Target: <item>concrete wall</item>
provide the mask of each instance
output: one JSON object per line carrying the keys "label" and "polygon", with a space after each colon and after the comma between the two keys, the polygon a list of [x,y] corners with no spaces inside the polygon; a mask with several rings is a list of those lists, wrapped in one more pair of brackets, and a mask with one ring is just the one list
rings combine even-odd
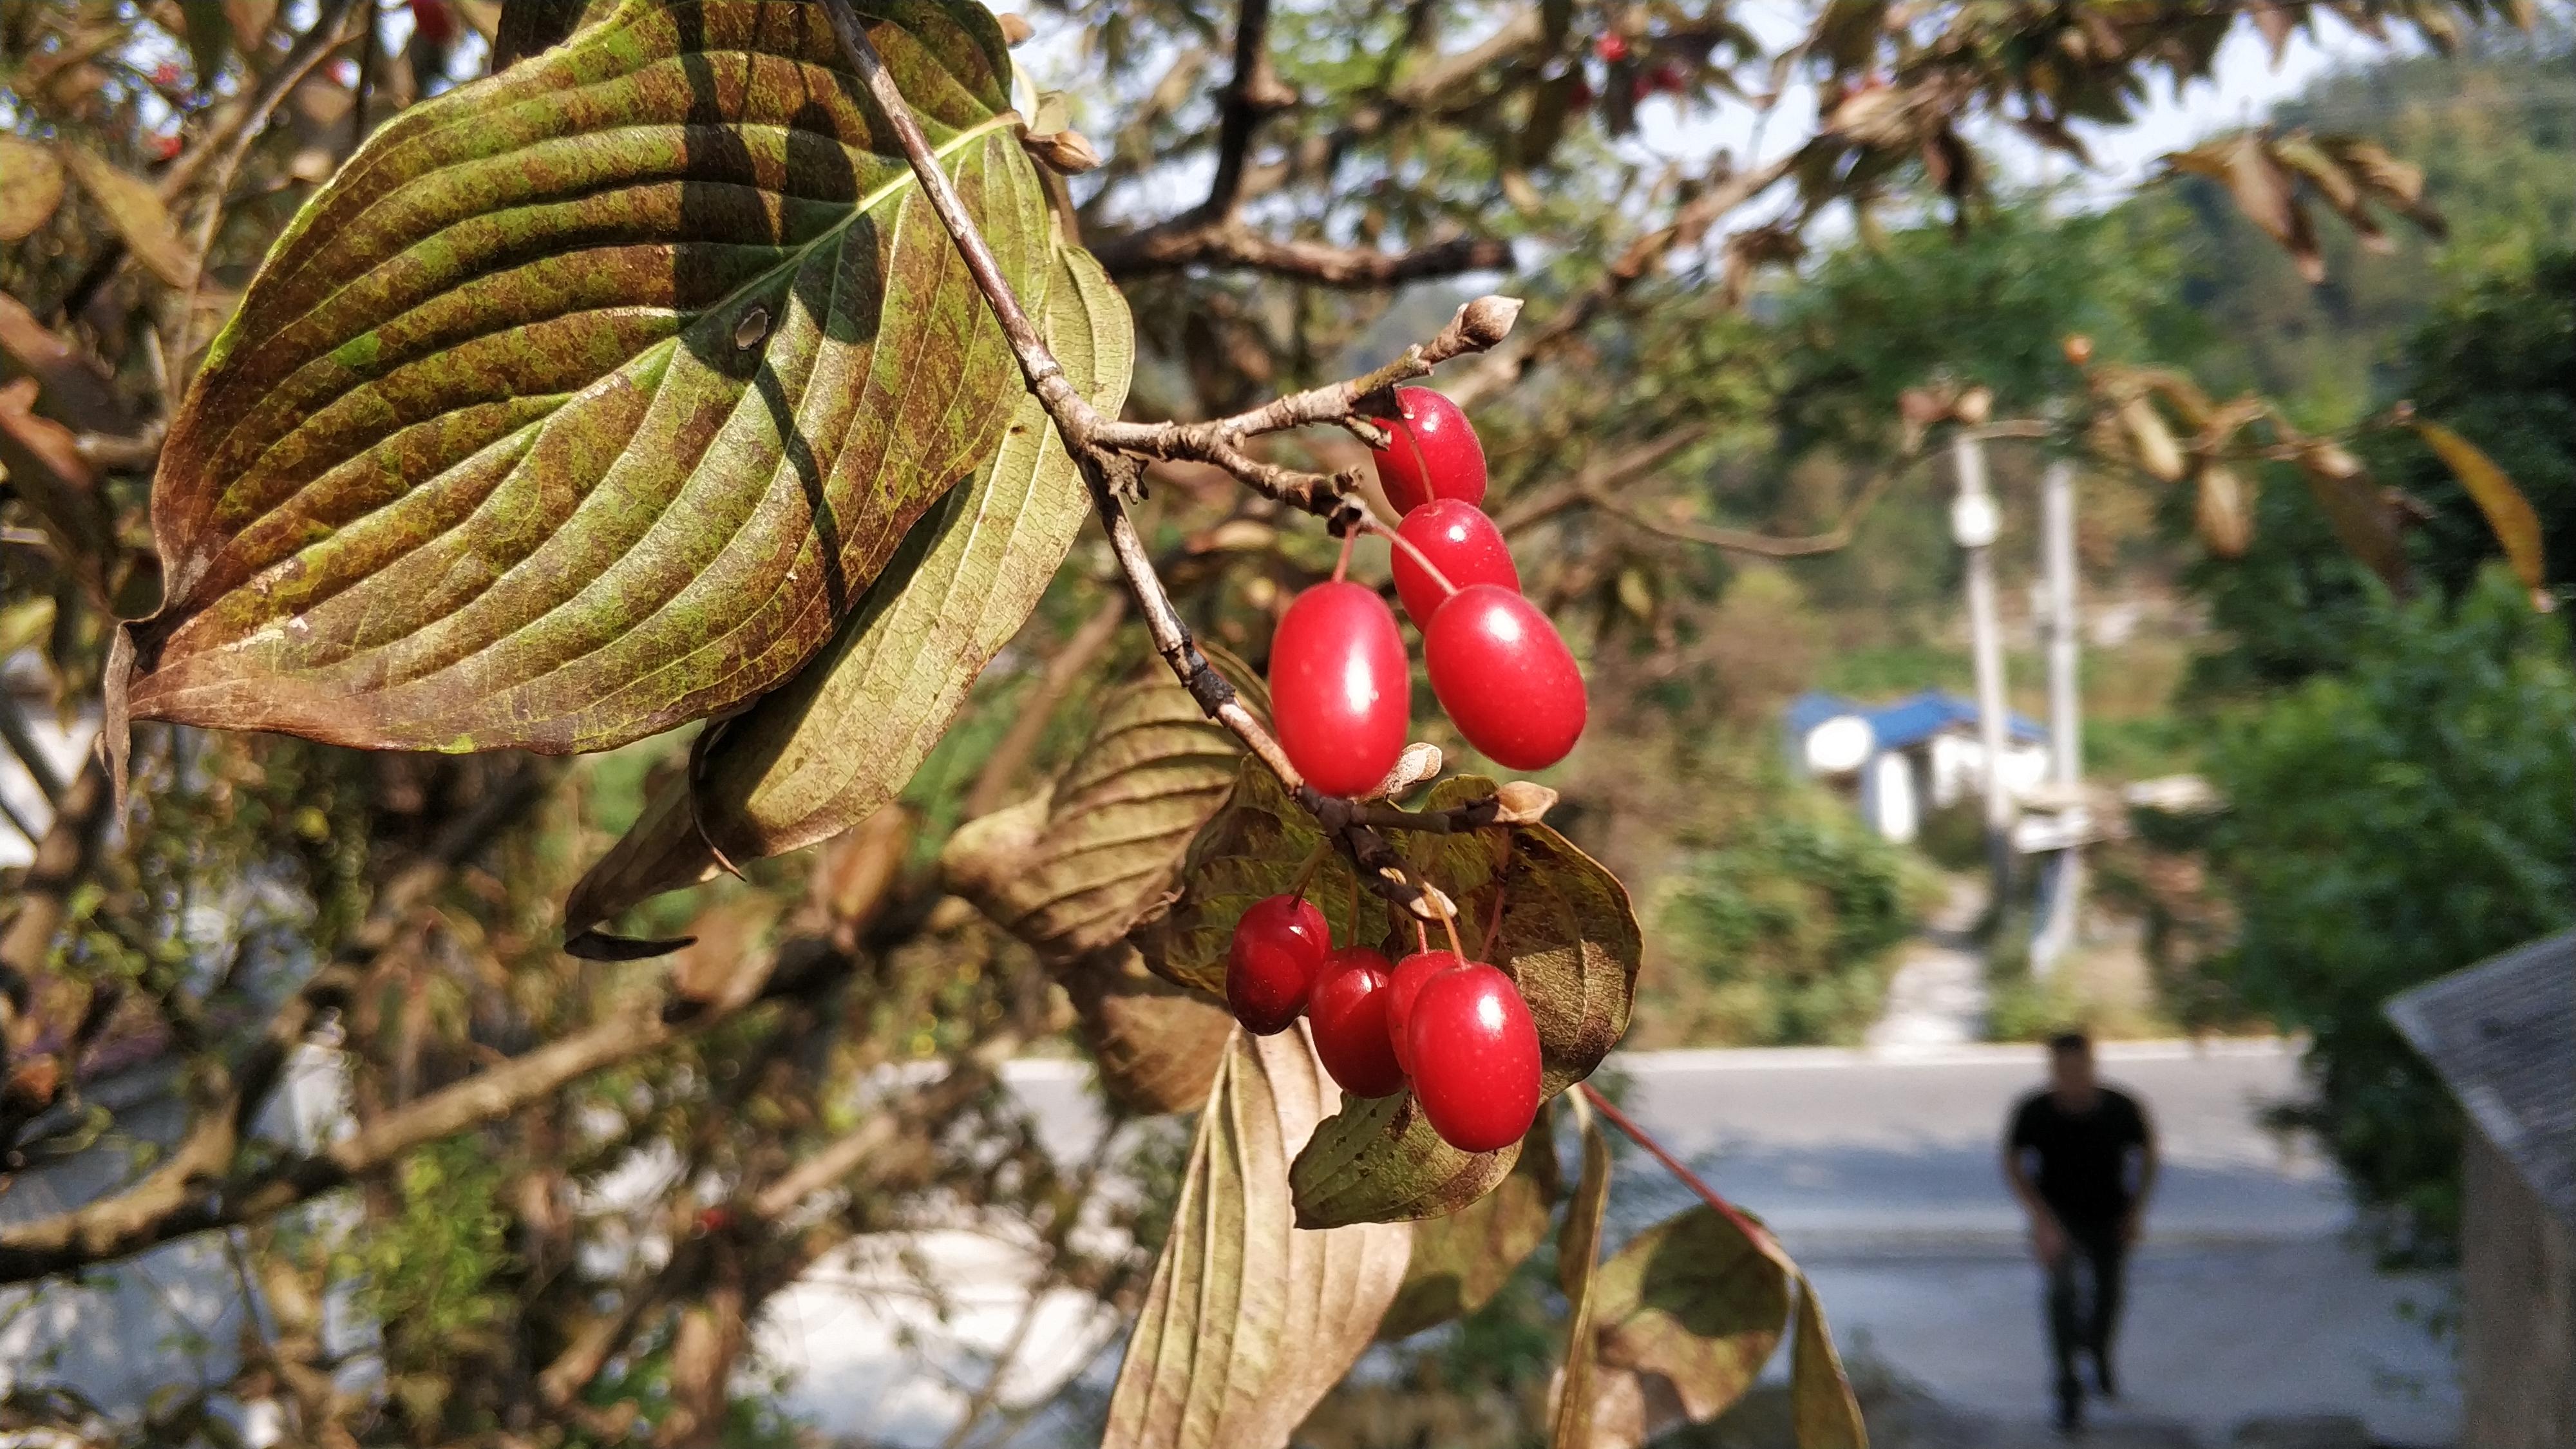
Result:
{"label": "concrete wall", "polygon": [[2545,1211],[2538,1197],[2485,1136],[2471,1132],[2465,1154],[2464,1175],[2462,1342],[2465,1410],[2462,1443],[2480,1449],[2565,1449],[2576,1444],[2576,1234]]}

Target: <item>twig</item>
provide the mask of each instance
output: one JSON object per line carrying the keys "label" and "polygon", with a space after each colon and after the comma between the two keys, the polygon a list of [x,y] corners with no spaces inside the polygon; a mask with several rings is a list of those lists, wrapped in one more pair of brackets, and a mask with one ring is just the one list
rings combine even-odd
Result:
{"label": "twig", "polygon": [[1585,490],[1583,501],[1630,525],[1664,537],[1728,551],[1772,558],[1804,557],[1838,551],[1848,545],[1855,530],[1896,481],[1910,473],[1921,458],[1881,469],[1870,481],[1831,530],[1810,535],[1786,537],[1682,521],[1657,520],[1602,489]]}
{"label": "twig", "polygon": [[1789,1262],[1785,1251],[1766,1227],[1745,1216],[1587,1081],[1575,1087],[1581,1098],[1661,1163],[1667,1170],[1742,1233],[1759,1250],[1781,1262]]}
{"label": "twig", "polygon": [[[1520,307],[1516,301],[1490,296],[1465,305],[1433,342],[1362,378],[1285,397],[1247,413],[1192,426],[1113,423],[1103,418],[1071,383],[1028,316],[848,0],[823,0],[845,60],[879,109],[1013,350],[1029,390],[1047,408],[1083,476],[1117,561],[1158,653],[1197,702],[1303,799],[1318,800],[1274,738],[1196,648],[1125,506],[1140,489],[1142,459],[1187,459],[1216,464],[1258,491],[1328,517],[1358,521],[1345,499],[1353,479],[1296,475],[1249,458],[1238,447],[1244,438],[1310,424],[1339,424],[1363,435],[1374,428],[1360,416],[1363,404],[1399,381],[1425,374],[1439,361],[1501,343]],[[1369,826],[1326,827],[1380,895],[1434,919],[1446,900],[1410,878],[1392,847]]]}

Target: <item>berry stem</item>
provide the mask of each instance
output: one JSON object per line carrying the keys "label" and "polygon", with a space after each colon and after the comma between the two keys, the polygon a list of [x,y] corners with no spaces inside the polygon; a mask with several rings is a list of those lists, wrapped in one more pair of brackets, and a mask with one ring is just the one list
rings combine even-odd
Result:
{"label": "berry stem", "polygon": [[1332,582],[1339,583],[1344,581],[1356,539],[1356,531],[1344,533],[1336,564],[1332,576]]}
{"label": "berry stem", "polygon": [[1474,959],[1464,950],[1463,944],[1458,934],[1454,909],[1442,909],[1440,918],[1450,942],[1452,951],[1462,961]]}
{"label": "berry stem", "polygon": [[[1456,594],[1458,590],[1438,567],[1411,541],[1403,537],[1397,529],[1389,528],[1372,515],[1362,518],[1361,527],[1386,538],[1392,547],[1405,551],[1442,589],[1444,598]],[[1345,558],[1350,541],[1345,538]]]}
{"label": "berry stem", "polygon": [[1762,1253],[1784,1264],[1790,1260],[1768,1228],[1746,1217],[1588,1082],[1581,1082],[1574,1087],[1584,1100],[1651,1155],[1686,1186],[1747,1237]]}
{"label": "berry stem", "polygon": [[1320,841],[1305,861],[1289,895],[1294,899],[1305,900],[1307,890],[1323,861],[1328,846]]}

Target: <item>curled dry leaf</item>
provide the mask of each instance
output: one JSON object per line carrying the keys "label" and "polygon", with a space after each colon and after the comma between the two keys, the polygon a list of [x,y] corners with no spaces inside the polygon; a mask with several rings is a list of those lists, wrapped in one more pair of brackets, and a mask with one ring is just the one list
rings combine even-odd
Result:
{"label": "curled dry leaf", "polygon": [[2250,544],[2253,527],[2253,515],[2241,476],[2225,463],[2212,462],[2203,465],[2198,476],[2195,515],[2196,528],[2205,545],[2217,556],[2231,559],[2241,557]]}
{"label": "curled dry leaf", "polygon": [[1549,787],[1526,781],[1507,781],[1498,787],[1497,794],[1500,810],[1498,822],[1505,825],[1536,825],[1559,800],[1558,792]]}
{"label": "curled dry leaf", "polygon": [[1798,1303],[1792,1352],[1790,1399],[1794,1441],[1799,1449],[1867,1449],[1868,1437],[1857,1399],[1835,1348],[1820,1300],[1803,1272],[1795,1274]]}
{"label": "curled dry leaf", "polygon": [[2402,593],[2407,589],[2409,573],[2400,517],[2383,489],[2375,484],[2350,452],[2330,440],[2311,440],[2300,447],[2297,459],[2303,478],[2343,546],[2393,590]]}
{"label": "curled dry leaf", "polygon": [[2180,481],[2187,473],[2187,464],[2179,443],[2148,395],[2143,392],[2124,401],[2118,409],[2118,416],[2141,466],[2150,476],[2167,483]]}
{"label": "curled dry leaf", "polygon": [[[172,425],[152,499],[168,602],[128,636],[110,715],[279,731],[379,749],[592,751],[719,713],[783,682],[833,635],[932,504],[995,452],[1021,396],[1006,343],[892,135],[844,64],[823,7],[715,0],[689,7],[621,0],[594,5],[567,43],[396,115],[303,208],[263,265]],[[991,14],[970,0],[861,5],[872,36],[1016,289],[1043,299],[1055,250],[1042,182],[1013,137],[1008,55]],[[757,347],[735,345],[752,308],[772,319]]]}
{"label": "curled dry leaf", "polygon": [[63,165],[49,147],[12,136],[0,136],[0,242],[19,242],[46,224],[58,209],[66,186]]}
{"label": "curled dry leaf", "polygon": [[1086,173],[1103,165],[1103,158],[1092,143],[1078,131],[1067,129],[1044,133],[1033,133],[1022,136],[1022,144],[1040,163],[1061,174],[1074,175]]}
{"label": "curled dry leaf", "polygon": [[1307,1232],[1292,1223],[1287,1162],[1337,1097],[1300,1031],[1267,1038],[1234,1035],[1199,1121],[1178,1203],[1110,1400],[1103,1449],[1278,1449],[1364,1350],[1404,1274],[1411,1236],[1402,1228],[1378,1223]]}
{"label": "curled dry leaf", "polygon": [[[692,779],[676,779],[655,795],[640,820],[577,885],[566,907],[568,929],[581,931],[654,894],[704,880],[718,869],[715,851],[738,863],[800,849],[876,812],[898,793],[962,707],[973,681],[1023,624],[1058,567],[1088,509],[1087,495],[1041,404],[1024,394],[998,447],[973,476],[926,515],[832,640],[792,681],[713,730]],[[1068,377],[1106,411],[1122,403],[1133,358],[1133,331],[1122,300],[1086,252],[1059,249],[1046,292],[1030,300]]]}

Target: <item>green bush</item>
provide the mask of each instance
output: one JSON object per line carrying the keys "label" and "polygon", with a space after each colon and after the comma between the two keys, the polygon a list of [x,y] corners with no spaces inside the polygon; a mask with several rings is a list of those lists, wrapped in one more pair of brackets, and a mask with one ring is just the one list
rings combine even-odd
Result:
{"label": "green bush", "polygon": [[2240,722],[2215,748],[2211,773],[2232,807],[2213,840],[2213,863],[2240,916],[2238,943],[2212,966],[2249,1004],[2313,1038],[2306,1065],[2314,1095],[2294,1115],[2317,1128],[2380,1223],[2383,1245],[2397,1258],[2441,1258],[2457,1232],[2458,1112],[2380,1013],[2387,996],[2569,924],[2576,912],[2576,691],[2560,626],[2533,612],[2520,585],[2493,569],[2453,608],[2434,598],[2401,608],[2381,601],[2346,673],[2317,675]]}
{"label": "green bush", "polygon": [[1660,1037],[1710,1044],[1775,1046],[1853,1041],[1877,1015],[1884,995],[1890,950],[1907,936],[1919,893],[1904,854],[1870,833],[1846,806],[1809,790],[1784,791],[1780,809],[1748,816],[1732,839],[1692,852],[1662,895],[1654,976],[1642,985],[1641,1015]]}

